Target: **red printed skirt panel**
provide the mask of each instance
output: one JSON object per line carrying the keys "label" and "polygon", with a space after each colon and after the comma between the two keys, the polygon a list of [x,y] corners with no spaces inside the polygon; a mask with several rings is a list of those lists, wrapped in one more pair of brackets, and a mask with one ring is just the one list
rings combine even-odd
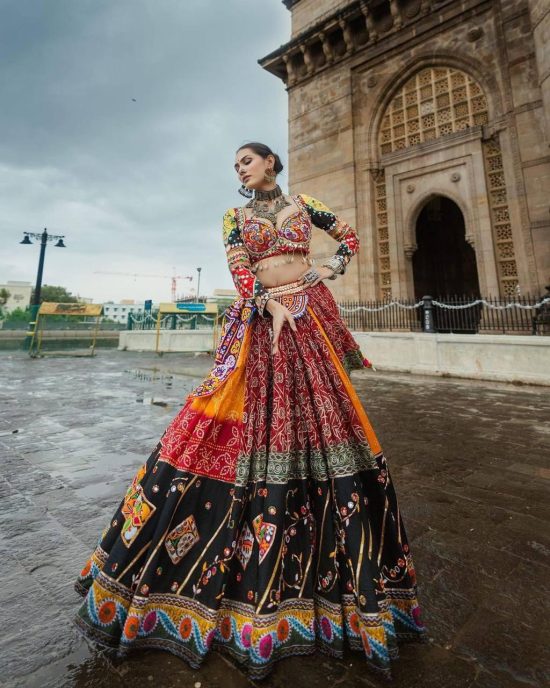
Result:
{"label": "red printed skirt panel", "polygon": [[271,320],[257,317],[244,337],[236,369],[214,396],[190,397],[162,438],[162,458],[177,467],[231,482],[242,477],[243,465],[239,465],[239,457],[244,458],[244,471],[249,457],[261,453],[276,457],[283,454],[287,462],[290,455],[298,456],[312,449],[317,453],[328,447],[352,448],[371,440],[375,454],[380,451],[379,444],[344,370],[363,367],[363,358],[358,346],[343,322],[330,291],[322,282],[308,292],[309,305],[305,314],[296,320],[297,332],[284,326],[280,336],[279,355],[271,357]]}

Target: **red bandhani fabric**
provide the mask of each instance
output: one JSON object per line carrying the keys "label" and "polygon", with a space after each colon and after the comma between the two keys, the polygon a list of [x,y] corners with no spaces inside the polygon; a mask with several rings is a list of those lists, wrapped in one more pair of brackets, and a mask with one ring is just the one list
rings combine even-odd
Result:
{"label": "red bandhani fabric", "polygon": [[[364,358],[342,319],[331,292],[322,282],[307,290],[308,306],[304,315],[296,319],[296,333],[284,325],[280,338],[279,355],[271,355],[271,319],[250,316],[250,307],[245,300],[238,300],[240,310],[230,306],[231,319],[226,322],[216,357],[217,364],[189,399],[167,429],[162,439],[161,459],[180,469],[231,482],[235,480],[239,458],[267,448],[275,452],[302,452],[309,448],[320,449],[352,441],[366,441],[365,432],[345,384],[346,375],[342,377],[334,366],[339,364],[344,368],[363,368]],[[220,363],[229,352],[232,363],[231,375],[219,376]],[[239,329],[237,356],[230,353],[235,347],[235,334]],[[228,346],[228,333],[232,339]]]}

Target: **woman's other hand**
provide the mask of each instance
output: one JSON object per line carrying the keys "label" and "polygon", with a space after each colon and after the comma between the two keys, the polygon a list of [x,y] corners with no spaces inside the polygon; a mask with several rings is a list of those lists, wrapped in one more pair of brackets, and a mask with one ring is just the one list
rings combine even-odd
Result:
{"label": "woman's other hand", "polygon": [[305,287],[310,287],[314,286],[324,279],[330,278],[334,274],[332,269],[328,267],[324,266],[318,266],[320,267],[310,268],[311,269],[315,269],[319,276],[317,277],[315,281],[309,282],[304,282],[302,277],[302,281]]}
{"label": "woman's other hand", "polygon": [[272,316],[273,328],[272,355],[275,355],[279,353],[279,349],[278,345],[280,333],[285,322],[287,322],[293,331],[296,332],[297,327],[293,316],[288,309],[275,299],[271,298],[267,302],[265,307]]}

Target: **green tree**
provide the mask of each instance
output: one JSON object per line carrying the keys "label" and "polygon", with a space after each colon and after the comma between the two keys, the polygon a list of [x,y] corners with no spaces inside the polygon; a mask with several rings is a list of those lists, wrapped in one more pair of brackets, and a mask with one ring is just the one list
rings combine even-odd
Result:
{"label": "green tree", "polygon": [[4,307],[8,300],[11,295],[11,294],[6,288],[2,288],[1,290],[0,288],[0,319],[4,318],[5,314]]}
{"label": "green tree", "polygon": [[16,308],[6,315],[5,322],[28,322],[30,317],[30,309],[28,308],[24,309]]}
{"label": "green tree", "polygon": [[0,306],[4,306],[11,295],[11,294],[6,288],[2,288],[1,290],[0,288]]}
{"label": "green tree", "polygon": [[[40,302],[69,303],[74,303],[78,302],[77,297],[73,296],[66,288],[61,286],[43,285],[41,289]],[[35,289],[33,287],[31,298],[31,303],[34,302]]]}

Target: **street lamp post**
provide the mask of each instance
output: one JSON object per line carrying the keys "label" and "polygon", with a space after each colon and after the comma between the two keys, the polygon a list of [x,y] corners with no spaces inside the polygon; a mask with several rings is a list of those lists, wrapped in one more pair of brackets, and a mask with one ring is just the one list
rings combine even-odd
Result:
{"label": "street lamp post", "polygon": [[202,268],[201,267],[197,267],[199,268],[196,268],[198,273],[198,279],[196,297],[196,301],[199,302],[200,282],[200,277]]}
{"label": "street lamp post", "polygon": [[45,253],[47,242],[57,240],[56,247],[66,247],[63,241],[65,235],[56,235],[48,234],[47,230],[45,227],[42,233],[24,232],[24,239],[19,243],[25,245],[32,245],[31,238],[41,240],[39,261],[34,296],[30,305],[30,316],[29,327],[33,329],[27,332],[23,347],[26,351],[30,349],[31,343],[36,326],[37,318],[40,302]]}

